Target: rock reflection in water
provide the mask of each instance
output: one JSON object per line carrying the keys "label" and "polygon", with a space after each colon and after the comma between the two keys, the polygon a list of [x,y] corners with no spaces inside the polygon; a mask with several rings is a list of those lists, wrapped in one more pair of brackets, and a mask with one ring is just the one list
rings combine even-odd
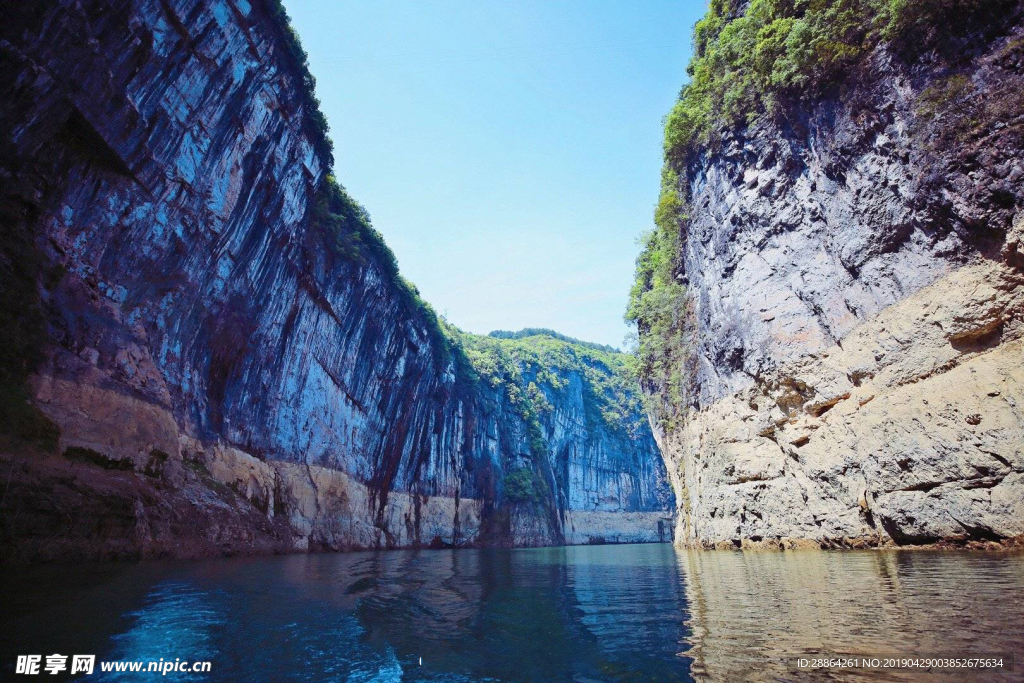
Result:
{"label": "rock reflection in water", "polygon": [[603,546],[438,553],[418,556],[406,567],[396,554],[383,555],[372,573],[358,579],[352,587],[367,591],[356,610],[370,640],[393,646],[401,661],[427,661],[431,670],[441,670],[471,679],[539,681],[576,680],[686,680],[687,663],[678,656],[684,606],[674,551],[669,545],[641,545],[625,547]]}
{"label": "rock reflection in water", "polygon": [[[1017,555],[912,551],[788,552],[784,553],[678,551],[679,567],[685,579],[690,634],[686,640],[693,678],[708,680],[920,680],[923,672],[869,671],[813,672],[793,670],[792,657],[830,653],[873,655],[889,654],[961,656],[994,654],[1015,655],[1019,665],[1024,641],[1024,557]],[[1019,668],[1013,672],[975,674],[975,679],[963,672],[928,673],[928,680],[1021,680]]]}
{"label": "rock reflection in water", "polygon": [[[531,549],[400,551],[203,561],[6,569],[0,572],[0,634],[0,679],[12,678],[17,653],[96,653],[99,660],[210,660],[212,675],[170,674],[161,680],[269,681],[645,681],[900,680],[896,674],[845,672],[841,675],[792,671],[788,659],[803,654],[839,653],[967,655],[1019,653],[1024,639],[1024,556],[920,552],[688,552],[657,544]],[[1001,680],[989,674],[930,676],[927,680]],[[903,675],[903,680],[920,680],[921,672]],[[96,680],[118,680],[96,672]]]}

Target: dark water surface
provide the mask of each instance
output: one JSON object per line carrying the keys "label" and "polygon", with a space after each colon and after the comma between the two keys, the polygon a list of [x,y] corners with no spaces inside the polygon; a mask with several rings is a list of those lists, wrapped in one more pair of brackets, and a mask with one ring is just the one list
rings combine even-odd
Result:
{"label": "dark water surface", "polygon": [[[666,544],[507,550],[402,551],[136,564],[50,566],[6,571],[0,575],[0,679],[13,678],[16,654],[97,654],[97,660],[211,660],[212,674],[102,674],[98,671],[82,680],[396,681],[841,680],[1023,680],[1020,669],[1000,674],[807,673],[793,670],[787,658],[820,653],[967,655],[1015,653],[1024,665],[1024,555],[877,551],[761,553],[681,551]],[[43,673],[34,680],[58,680]]]}

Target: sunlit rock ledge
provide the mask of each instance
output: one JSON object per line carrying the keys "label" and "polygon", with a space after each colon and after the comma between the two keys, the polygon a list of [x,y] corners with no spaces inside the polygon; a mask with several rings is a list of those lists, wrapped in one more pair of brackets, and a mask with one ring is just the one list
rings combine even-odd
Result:
{"label": "sunlit rock ledge", "polygon": [[686,427],[666,443],[666,451],[676,464],[682,508],[676,537],[682,544],[703,547],[859,547],[953,543],[1020,540],[1024,535],[1024,310],[1024,278],[1017,270],[987,260],[953,271],[854,329],[837,344],[760,376],[754,385],[690,414]]}

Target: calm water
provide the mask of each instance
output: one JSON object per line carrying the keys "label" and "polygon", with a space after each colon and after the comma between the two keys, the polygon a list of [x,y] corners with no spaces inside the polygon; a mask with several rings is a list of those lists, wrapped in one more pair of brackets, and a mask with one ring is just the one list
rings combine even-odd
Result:
{"label": "calm water", "polygon": [[[677,550],[666,544],[511,550],[410,551],[311,555],[251,559],[35,568],[1,574],[0,678],[11,678],[16,654],[95,653],[99,660],[211,660],[211,680],[465,681],[748,680],[856,680],[856,673],[827,675],[795,672],[786,659],[797,655],[836,652],[966,655],[1013,653],[1024,663],[1024,556],[918,552],[697,553]],[[870,680],[965,680],[970,675],[928,676],[873,673]],[[198,674],[137,675],[132,680],[202,680]],[[1019,666],[1011,673],[978,675],[972,680],[1024,680]],[[98,672],[86,680],[121,680]]]}

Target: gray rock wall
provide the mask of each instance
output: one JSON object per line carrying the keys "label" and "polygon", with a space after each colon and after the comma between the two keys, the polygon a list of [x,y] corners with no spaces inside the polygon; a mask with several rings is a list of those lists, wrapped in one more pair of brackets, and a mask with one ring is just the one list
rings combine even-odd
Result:
{"label": "gray rock wall", "polygon": [[1019,398],[1020,328],[1019,213],[1024,204],[1024,124],[1022,35],[1020,26],[966,38],[953,61],[930,54],[908,64],[882,46],[852,75],[839,93],[811,102],[792,103],[783,118],[724,133],[707,154],[691,160],[685,179],[692,215],[685,232],[683,276],[693,303],[695,377],[683,427],[661,438],[680,506],[678,541],[695,545],[790,544],[859,545],[1007,539],[1023,534],[1024,417]]}
{"label": "gray rock wall", "polygon": [[[43,263],[37,277],[45,328],[46,360],[34,370],[33,391],[40,408],[61,428],[60,449],[82,448],[144,469],[155,452],[169,456],[168,484],[192,491],[210,485],[227,504],[256,504],[267,518],[290,520],[275,531],[286,546],[331,548],[449,543],[544,544],[565,541],[567,515],[576,511],[649,513],[650,520],[612,516],[574,541],[621,536],[656,541],[657,523],[673,505],[650,432],[586,427],[578,376],[563,377],[568,388],[548,393],[555,410],[543,423],[548,458],[533,463],[525,424],[504,393],[461,378],[424,319],[373,259],[347,259],[326,246],[331,237],[310,226],[310,207],[330,167],[301,95],[301,71],[285,48],[282,30],[262,3],[243,0],[121,0],[114,2],[67,0],[41,7],[12,7],[1,31],[0,117],[4,131],[1,206],[5,219],[32,238]],[[549,499],[529,505],[504,500],[503,473],[526,462],[551,483]],[[345,486],[317,488],[318,479],[343,478]],[[202,495],[192,501],[200,507],[214,505]]]}

